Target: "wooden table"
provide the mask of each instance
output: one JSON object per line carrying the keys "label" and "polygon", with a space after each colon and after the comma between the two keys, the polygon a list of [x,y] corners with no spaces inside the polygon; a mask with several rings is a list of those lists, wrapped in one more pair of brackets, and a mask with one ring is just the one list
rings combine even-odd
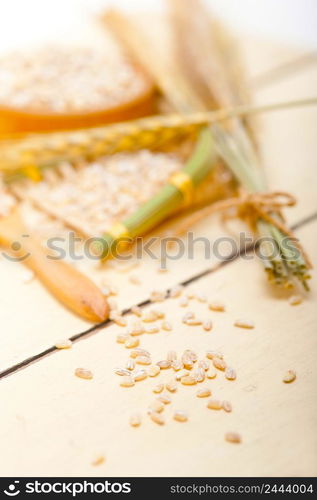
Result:
{"label": "wooden table", "polygon": [[[226,313],[210,312],[205,304],[192,300],[187,308],[180,308],[177,299],[170,299],[159,305],[173,325],[173,331],[141,336],[141,346],[149,350],[156,361],[165,357],[168,350],[194,349],[201,356],[209,349],[220,349],[238,374],[237,381],[230,382],[221,374],[202,385],[210,387],[215,398],[231,400],[233,413],[216,412],[206,408],[206,400],[195,397],[197,387],[180,386],[165,411],[167,420],[164,426],[155,425],[146,414],[147,407],[154,398],[153,386],[172,377],[170,370],[157,377],[140,382],[133,388],[121,388],[113,368],[124,365],[129,351],[116,342],[116,335],[124,329],[112,324],[80,337],[70,350],[47,352],[56,340],[84,332],[91,326],[67,312],[51,298],[36,280],[24,285],[21,279],[22,266],[1,259],[0,315],[2,330],[0,344],[1,396],[0,461],[1,475],[22,476],[68,475],[77,476],[270,476],[317,475],[316,330],[317,279],[312,279],[312,290],[303,303],[295,307],[289,305],[287,295],[268,286],[260,262],[238,258],[225,265],[207,262],[199,250],[194,262],[185,258],[172,264],[167,273],[157,273],[158,263],[145,259],[134,272],[143,280],[139,287],[128,280],[129,273],[119,273],[109,269],[90,271],[98,283],[103,277],[119,287],[119,307],[128,307],[148,298],[152,288],[165,289],[209,269],[202,279],[195,279],[190,288],[204,292],[210,298],[222,300],[226,305]],[[317,218],[308,218],[317,212],[316,191],[317,109],[312,107],[262,115],[259,121],[259,134],[265,167],[272,189],[288,190],[298,197],[299,204],[287,213],[290,222],[300,222],[297,233],[314,261],[317,249]],[[256,103],[264,103],[316,95],[317,71],[316,58],[303,58],[300,52],[249,39],[240,41],[245,52],[250,82]],[[207,235],[212,239],[227,233],[216,216],[195,226],[195,235]],[[213,321],[213,331],[205,332],[199,327],[183,325],[181,318],[188,309]],[[241,330],[232,325],[239,316],[255,321],[255,330]],[[74,377],[74,369],[82,366],[94,371],[94,380],[88,381]],[[143,414],[143,424],[135,430],[128,425],[129,416],[135,409]],[[239,446],[224,441],[224,434],[230,430],[239,432],[243,440]],[[190,421],[180,424],[171,418],[175,409],[187,410]],[[287,369],[297,370],[297,381],[287,385],[281,381]],[[95,458],[102,455],[107,459],[99,466],[91,465]]]}

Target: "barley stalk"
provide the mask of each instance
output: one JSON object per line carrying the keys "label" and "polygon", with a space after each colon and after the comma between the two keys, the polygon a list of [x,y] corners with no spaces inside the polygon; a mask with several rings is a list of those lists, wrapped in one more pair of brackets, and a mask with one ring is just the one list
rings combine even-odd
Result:
{"label": "barley stalk", "polygon": [[[209,16],[208,12],[199,0],[189,0],[185,2],[178,0],[168,0],[175,34],[178,56],[184,76],[191,83],[193,95],[200,90],[206,106],[213,102],[222,107],[235,105],[237,97],[244,86],[243,74],[237,66],[238,55],[236,50],[236,46],[231,39]],[[248,125],[240,117],[236,116],[226,126],[216,123],[211,124],[210,129],[219,155],[223,159],[243,188],[250,193],[267,191],[267,187],[264,171],[260,168],[258,156],[253,138]],[[299,279],[305,288],[309,288],[307,284],[309,263],[303,251],[289,240],[291,248],[286,250],[282,244],[287,232],[284,233],[273,224],[259,218],[255,222],[258,233],[262,236],[267,235],[274,240],[279,250],[279,257],[264,260],[265,268],[270,278],[274,280],[276,284],[282,284],[287,287],[291,286],[293,277]],[[274,213],[273,218],[280,222],[281,218],[279,213]],[[290,261],[290,255],[295,255]]]}
{"label": "barley stalk", "polygon": [[37,172],[33,169],[57,165],[64,160],[75,162],[84,159],[93,159],[102,155],[111,154],[123,151],[132,152],[141,149],[158,149],[168,147],[189,138],[194,138],[205,126],[239,116],[247,116],[259,113],[288,109],[295,107],[317,105],[317,98],[310,98],[256,106],[247,105],[222,109],[214,111],[204,111],[183,115],[179,114],[159,115],[131,121],[77,131],[71,131],[36,134],[31,134],[24,136],[1,136],[0,141],[0,169],[5,173],[8,180],[12,180],[21,175],[31,175]]}

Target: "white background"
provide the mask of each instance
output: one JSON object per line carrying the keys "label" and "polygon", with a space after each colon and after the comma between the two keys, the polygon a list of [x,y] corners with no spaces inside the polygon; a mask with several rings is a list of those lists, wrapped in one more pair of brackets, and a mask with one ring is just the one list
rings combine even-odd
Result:
{"label": "white background", "polygon": [[[4,52],[13,48],[18,48],[43,42],[52,41],[63,43],[70,43],[85,40],[98,40],[95,29],[94,16],[105,6],[113,5],[131,10],[142,9],[159,10],[165,2],[159,0],[0,0],[0,51]],[[317,47],[317,0],[206,0],[217,14],[226,20],[235,30],[264,37],[268,39],[280,41],[309,50]]]}

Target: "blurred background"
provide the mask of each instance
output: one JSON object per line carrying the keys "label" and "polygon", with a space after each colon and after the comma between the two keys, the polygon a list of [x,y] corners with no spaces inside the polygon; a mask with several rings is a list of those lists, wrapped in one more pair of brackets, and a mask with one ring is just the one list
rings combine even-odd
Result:
{"label": "blurred background", "polygon": [[[9,50],[43,42],[58,41],[68,43],[76,43],[82,41],[98,42],[98,27],[94,19],[94,15],[104,8],[112,5],[129,10],[161,10],[164,2],[160,0],[8,0],[0,0],[0,51],[5,52]],[[266,39],[309,50],[317,48],[317,0],[206,0],[212,9],[234,29],[247,35],[255,35]]]}

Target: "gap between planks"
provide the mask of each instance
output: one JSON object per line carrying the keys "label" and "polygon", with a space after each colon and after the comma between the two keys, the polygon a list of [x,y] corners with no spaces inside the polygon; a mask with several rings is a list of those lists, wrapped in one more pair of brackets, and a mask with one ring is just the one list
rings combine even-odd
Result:
{"label": "gap between planks", "polygon": [[[225,266],[235,261],[240,257],[255,249],[258,244],[251,244],[244,249],[240,249],[218,264],[199,273],[173,286],[181,285],[185,287],[194,282],[221,269]],[[61,351],[53,345],[45,350],[26,359],[0,372],[0,380],[13,374],[27,367],[35,362],[43,359],[51,354]],[[84,331],[69,337],[72,342],[76,342],[85,339],[94,334],[98,333],[99,330],[111,325],[114,321],[108,319],[95,325]],[[290,227],[293,231],[303,227],[317,220],[317,212],[314,213],[300,220]],[[140,303],[136,304],[138,307],[143,308],[151,303],[150,299],[146,299]],[[126,315],[130,313],[133,305],[122,311],[122,315]],[[169,296],[170,289],[166,291]]]}

